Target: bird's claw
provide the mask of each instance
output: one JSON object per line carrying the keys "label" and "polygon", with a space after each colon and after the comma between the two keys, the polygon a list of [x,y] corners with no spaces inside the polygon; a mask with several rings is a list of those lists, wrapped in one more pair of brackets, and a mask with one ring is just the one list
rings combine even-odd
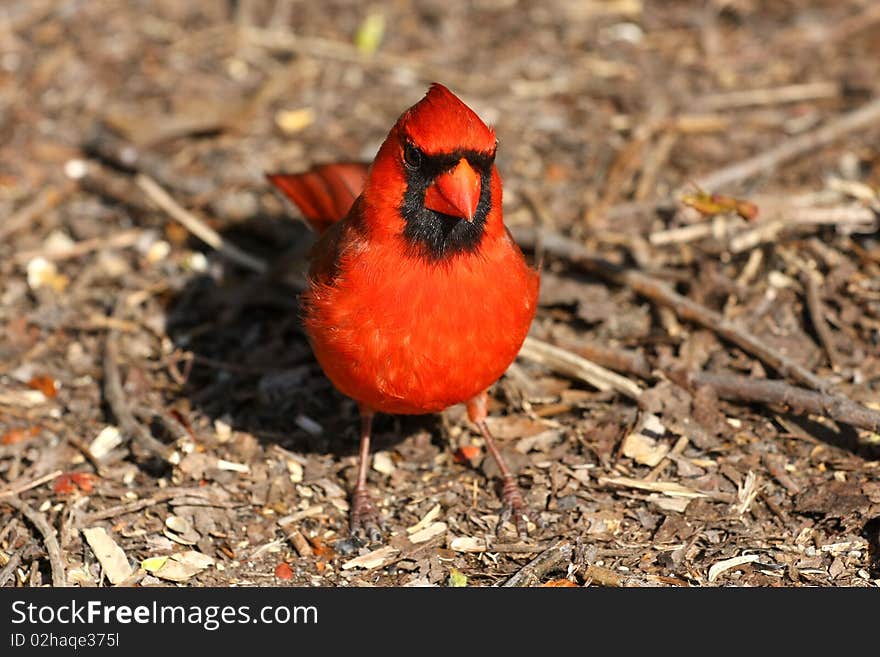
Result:
{"label": "bird's claw", "polygon": [[502,501],[502,509],[495,533],[500,533],[502,527],[507,521],[512,520],[516,526],[518,534],[523,538],[528,537],[528,521],[532,522],[539,528],[543,527],[543,522],[538,514],[531,509],[526,502],[518,485],[512,476],[504,478],[501,495]]}
{"label": "bird's claw", "polygon": [[353,536],[371,542],[380,541],[385,527],[384,522],[374,503],[370,494],[365,488],[356,488],[353,493],[350,514],[350,531]]}

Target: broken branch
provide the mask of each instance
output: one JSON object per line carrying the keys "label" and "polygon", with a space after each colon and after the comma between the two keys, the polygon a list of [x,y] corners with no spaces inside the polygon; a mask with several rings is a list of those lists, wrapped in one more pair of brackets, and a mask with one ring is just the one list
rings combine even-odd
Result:
{"label": "broken branch", "polygon": [[707,385],[714,389],[718,396],[727,400],[745,402],[756,402],[782,405],[797,413],[819,415],[863,429],[880,433],[880,412],[874,411],[843,395],[831,393],[816,392],[778,381],[724,374],[714,374],[702,372],[687,374],[687,382],[693,386]]}
{"label": "broken branch", "polygon": [[[671,308],[679,318],[692,322],[714,331],[720,336],[761,360],[783,376],[791,378],[814,389],[824,389],[828,386],[824,380],[759,339],[725,319],[718,313],[672,290],[668,285],[638,271],[621,267],[593,255],[580,243],[556,233],[544,234],[544,247],[547,252],[576,264],[613,282],[630,287],[637,293],[657,303]],[[514,232],[517,242],[530,249],[535,241],[534,231],[527,227],[518,227]]]}

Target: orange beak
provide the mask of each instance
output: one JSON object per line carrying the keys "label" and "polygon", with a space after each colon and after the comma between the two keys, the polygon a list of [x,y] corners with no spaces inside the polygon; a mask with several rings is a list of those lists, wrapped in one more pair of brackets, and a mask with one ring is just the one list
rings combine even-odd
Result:
{"label": "orange beak", "polygon": [[425,196],[425,207],[444,214],[460,217],[468,221],[472,221],[475,214],[481,193],[481,179],[464,157],[451,170],[438,176],[433,183],[427,190]]}

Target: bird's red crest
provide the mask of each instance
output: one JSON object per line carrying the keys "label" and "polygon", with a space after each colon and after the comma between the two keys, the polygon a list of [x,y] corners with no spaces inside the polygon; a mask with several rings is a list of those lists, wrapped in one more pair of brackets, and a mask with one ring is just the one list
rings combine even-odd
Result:
{"label": "bird's red crest", "polygon": [[475,112],[444,86],[438,83],[433,83],[425,97],[401,116],[398,126],[406,136],[428,154],[456,152],[464,146],[479,152],[493,152],[496,145],[495,132],[480,119]]}

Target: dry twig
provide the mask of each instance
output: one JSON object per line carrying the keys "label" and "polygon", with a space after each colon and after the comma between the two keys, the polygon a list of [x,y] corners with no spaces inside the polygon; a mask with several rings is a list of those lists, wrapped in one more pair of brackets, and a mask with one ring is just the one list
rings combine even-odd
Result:
{"label": "dry twig", "polygon": [[13,574],[20,563],[22,558],[22,554],[26,551],[26,547],[15,550],[11,555],[8,562],[6,564],[0,571],[0,587],[3,587]]}
{"label": "dry twig", "polygon": [[[548,234],[543,237],[547,252],[575,263],[589,271],[600,275],[614,282],[628,286],[640,295],[664,306],[668,306],[682,319],[693,322],[714,331],[720,336],[758,358],[785,377],[789,377],[814,389],[824,389],[828,386],[824,380],[761,340],[725,319],[719,314],[672,290],[668,285],[637,271],[620,267],[593,255],[583,246],[575,241],[558,234]],[[519,243],[529,248],[534,242],[534,230],[520,226],[514,233]]]}
{"label": "dry twig", "polygon": [[528,336],[519,352],[519,356],[538,362],[558,372],[580,379],[601,390],[607,390],[612,389],[632,399],[638,399],[642,392],[641,388],[635,383],[626,378],[600,366],[572,352]]}
{"label": "dry twig", "polygon": [[[113,327],[107,333],[103,363],[105,396],[122,432],[131,438],[144,450],[150,454],[169,462],[174,454],[173,449],[154,438],[147,427],[140,423],[136,418],[126,397],[119,368],[120,359],[119,334]],[[123,302],[118,302],[113,316],[118,316],[121,312]]]}
{"label": "dry twig", "polygon": [[583,357],[603,367],[619,372],[623,372],[647,379],[651,377],[651,368],[643,353],[639,350],[616,347],[609,344],[603,344],[597,341],[580,340],[576,341],[559,338],[553,338],[553,342],[560,347]]}
{"label": "dry twig", "polygon": [[868,408],[840,394],[817,392],[790,385],[782,381],[767,380],[735,375],[700,373],[687,374],[687,382],[693,386],[709,385],[722,398],[734,401],[784,405],[797,413],[808,413],[819,415],[863,429],[880,433],[880,412]]}
{"label": "dry twig", "polygon": [[40,477],[34,480],[23,484],[12,486],[4,490],[0,490],[0,498],[12,496],[17,496],[26,491],[37,487],[60,476],[64,472],[61,470],[56,470],[48,474]]}
{"label": "dry twig", "polygon": [[782,164],[799,156],[827,145],[850,133],[863,129],[880,120],[880,97],[857,109],[835,118],[816,130],[793,137],[773,148],[759,154],[710,173],[697,179],[696,183],[700,188],[711,192],[731,185],[758,174],[773,170]]}
{"label": "dry twig", "polygon": [[135,179],[137,184],[151,200],[170,216],[207,244],[232,261],[258,273],[264,273],[267,268],[266,264],[260,259],[244,251],[223,239],[222,236],[194,215],[183,208],[153,179],[145,174],[140,173]]}
{"label": "dry twig", "polygon": [[753,249],[760,244],[775,241],[783,231],[800,230],[826,225],[833,225],[840,229],[844,227],[849,231],[858,232],[873,232],[878,224],[877,214],[869,208],[856,204],[838,207],[792,207],[789,214],[785,218],[759,222],[753,227],[734,235],[729,241],[729,250],[733,253],[739,253]]}
{"label": "dry twig", "polygon": [[[693,181],[697,186],[708,192],[716,191],[758,174],[770,171],[782,164],[806,153],[828,145],[850,133],[861,130],[880,120],[880,97],[853,111],[836,117],[818,129],[791,138],[771,149],[704,175]],[[599,213],[608,221],[665,210],[671,210],[676,207],[675,198],[682,194],[681,189],[671,197],[650,201],[639,200],[621,203],[607,208],[602,208]]]}
{"label": "dry twig", "polygon": [[708,111],[734,109],[753,106],[763,106],[832,98],[839,96],[841,92],[841,85],[836,82],[814,82],[810,83],[787,85],[769,88],[739,90],[707,95],[693,100],[693,106]]}
{"label": "dry twig", "polygon": [[[124,504],[117,505],[82,516],[77,523],[77,527],[89,526],[100,520],[104,520],[129,513],[133,513],[173,498],[185,496],[203,498],[213,507],[224,508],[233,508],[241,505],[230,503],[210,500],[210,492],[197,489],[172,488],[163,490],[149,497]],[[189,504],[190,507],[196,504]]]}
{"label": "dry twig", "polygon": [[66,585],[65,568],[55,530],[49,523],[44,514],[34,509],[24,502],[15,498],[5,499],[2,503],[10,505],[22,514],[26,519],[32,523],[42,536],[50,563],[52,575],[53,587],[61,587]]}
{"label": "dry twig", "polygon": [[144,231],[140,229],[132,229],[113,234],[80,241],[67,248],[56,250],[49,250],[42,248],[19,252],[13,257],[17,263],[24,264],[37,257],[41,257],[51,261],[57,261],[75,258],[96,251],[107,249],[115,249],[131,247],[143,236]]}
{"label": "dry twig", "polygon": [[68,195],[73,188],[67,184],[60,189],[52,186],[46,189],[30,202],[11,215],[5,218],[0,229],[0,241],[7,239],[11,235],[39,217],[62,201]]}
{"label": "dry twig", "polygon": [[840,356],[834,341],[834,337],[826,320],[821,298],[818,274],[812,271],[803,271],[801,280],[805,288],[806,303],[811,322],[822,345],[826,352],[832,367],[836,372],[840,370]]}
{"label": "dry twig", "polygon": [[[213,188],[213,181],[192,176],[178,176],[170,169],[168,159],[132,143],[115,132],[113,128],[102,122],[97,122],[82,147],[86,154],[130,174],[141,173],[160,182],[165,187],[186,193],[197,194]],[[117,190],[122,183],[118,183],[112,187]],[[89,172],[83,172],[87,178]],[[69,177],[78,178],[74,174]]]}
{"label": "dry twig", "polygon": [[570,561],[574,552],[573,546],[568,541],[561,541],[551,546],[541,553],[502,584],[502,587],[519,587],[532,585],[540,581],[543,576],[557,568],[565,562]]}

